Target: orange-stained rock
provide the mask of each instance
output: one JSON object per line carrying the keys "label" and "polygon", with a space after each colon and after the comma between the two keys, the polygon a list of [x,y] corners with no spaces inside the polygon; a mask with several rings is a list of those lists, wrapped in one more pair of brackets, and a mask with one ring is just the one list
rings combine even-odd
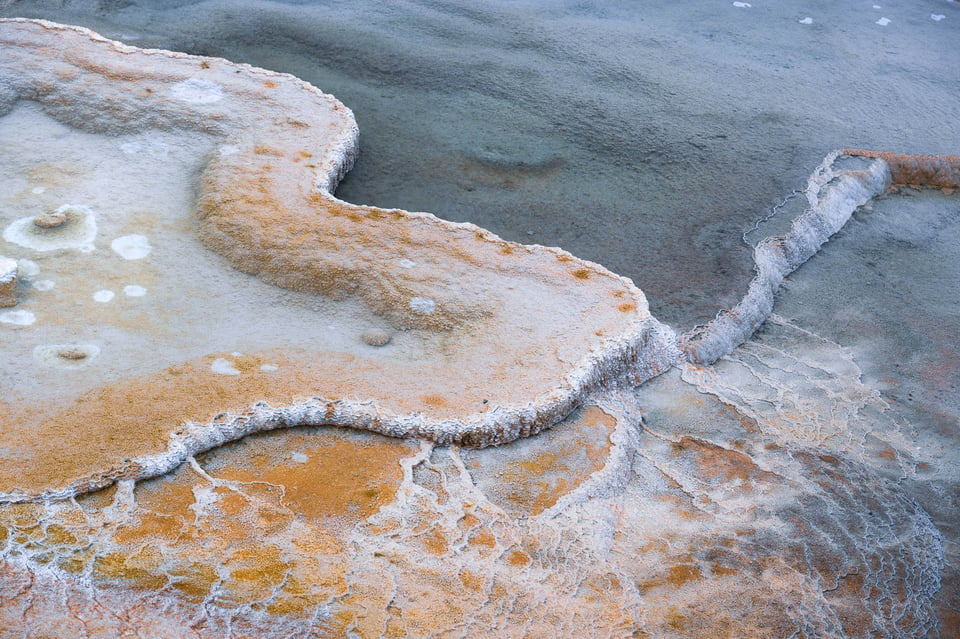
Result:
{"label": "orange-stained rock", "polygon": [[[0,477],[0,500],[71,496],[125,478],[146,478],[169,471],[189,456],[252,432],[289,425],[325,423],[471,446],[487,446],[531,435],[560,421],[589,393],[622,380],[640,381],[663,372],[679,354],[672,331],[650,316],[644,296],[629,280],[554,248],[509,243],[474,225],[446,222],[431,215],[351,205],[330,194],[357,154],[357,129],[351,112],[334,98],[291,76],[210,58],[128,47],[77,27],[18,19],[0,21],[0,81],[13,92],[1,94],[0,138],[14,195],[0,211],[6,253],[34,263],[13,329],[0,329],[2,366],[20,366],[14,411],[0,417],[0,447],[15,445],[25,451],[17,468]],[[19,130],[48,134],[50,147],[22,142]],[[39,451],[51,441],[64,442],[48,456]],[[251,316],[268,328],[251,334]]]}
{"label": "orange-stained rock", "polygon": [[[355,153],[355,126],[345,106],[290,77],[213,59],[124,47],[79,29],[26,21],[0,22],[0,142],[2,250],[17,256],[17,309],[0,324],[0,406],[0,635],[115,637],[640,637],[931,636],[956,617],[950,466],[917,444],[924,433],[877,390],[875,376],[855,361],[863,354],[755,305],[720,315],[715,326],[736,329],[702,349],[721,362],[686,366],[635,387],[675,361],[672,334],[649,317],[642,294],[628,282],[558,250],[507,243],[472,225],[448,224],[429,215],[353,206],[329,194]],[[908,174],[935,186],[955,182],[956,159],[862,153],[871,163],[836,154],[818,169],[807,190],[820,208],[762,255],[791,264],[825,236],[859,199]],[[918,365],[920,381],[948,398],[957,359],[949,329],[928,318],[941,350]],[[926,473],[940,473],[924,507],[904,487]],[[956,416],[943,411],[932,442],[949,443]],[[49,145],[21,144],[18,131],[48,133]],[[730,352],[732,348],[765,318],[765,330]],[[869,168],[849,172],[847,160]]]}
{"label": "orange-stained rock", "polygon": [[610,447],[610,438],[617,421],[597,406],[589,406],[574,415],[562,428],[542,433],[538,438],[518,443],[495,454],[484,451],[463,451],[464,460],[474,479],[498,505],[515,514],[536,515],[555,505],[560,498],[574,490],[594,473],[605,465]]}

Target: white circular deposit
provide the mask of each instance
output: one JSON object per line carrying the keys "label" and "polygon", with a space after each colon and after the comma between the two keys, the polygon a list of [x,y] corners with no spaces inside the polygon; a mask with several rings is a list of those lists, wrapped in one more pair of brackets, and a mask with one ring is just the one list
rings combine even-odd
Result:
{"label": "white circular deposit", "polygon": [[126,285],[123,289],[124,294],[129,297],[142,297],[146,295],[147,289],[142,286],[138,285]]}
{"label": "white circular deposit", "polygon": [[139,154],[142,150],[142,145],[138,142],[134,141],[125,142],[120,145],[120,150],[126,154],[133,155]]}
{"label": "white circular deposit", "polygon": [[35,261],[23,258],[18,260],[18,271],[20,276],[25,277],[32,277],[40,273],[40,267]]}
{"label": "white circular deposit", "polygon": [[424,315],[432,313],[436,307],[435,301],[429,298],[421,297],[412,297],[409,303],[409,307],[413,312]]}
{"label": "white circular deposit", "polygon": [[240,371],[235,367],[233,362],[224,358],[216,358],[211,365],[211,371],[217,374],[226,375],[239,375]]}
{"label": "white circular deposit", "polygon": [[[61,249],[73,249],[88,252],[92,250],[97,231],[97,226],[94,213],[89,207],[81,205],[65,204],[54,211],[17,219],[4,229],[3,238],[9,242],[38,251],[49,251]],[[38,222],[38,218],[45,219],[54,217],[63,219],[61,223],[52,226]]]}
{"label": "white circular deposit", "polygon": [[8,311],[0,313],[0,323],[4,323],[21,326],[27,326],[32,325],[35,321],[35,316],[32,312],[24,310],[18,310],[14,311]]}
{"label": "white circular deposit", "polygon": [[106,303],[112,301],[116,295],[113,291],[104,289],[96,291],[93,295],[93,299],[98,302],[102,303]]}
{"label": "white circular deposit", "polygon": [[222,87],[214,82],[197,78],[191,78],[175,85],[170,89],[173,96],[179,99],[192,104],[211,104],[220,101],[223,97]]}
{"label": "white circular deposit", "polygon": [[148,238],[139,234],[133,234],[115,238],[111,243],[111,249],[126,260],[135,260],[144,258],[152,251],[152,247],[149,242]]}

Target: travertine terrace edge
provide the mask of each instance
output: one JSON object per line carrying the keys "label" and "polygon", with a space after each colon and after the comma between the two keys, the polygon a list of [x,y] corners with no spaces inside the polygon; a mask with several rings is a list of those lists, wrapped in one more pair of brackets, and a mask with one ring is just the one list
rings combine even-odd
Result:
{"label": "travertine terrace edge", "polygon": [[[98,133],[112,134],[152,127],[201,131],[219,138],[234,151],[211,157],[201,177],[197,214],[201,240],[240,269],[281,287],[335,297],[357,296],[399,330],[449,331],[464,327],[492,331],[491,341],[529,351],[528,332],[505,321],[520,313],[532,313],[526,324],[536,323],[538,314],[568,313],[572,320],[567,342],[583,355],[555,377],[552,387],[531,386],[529,401],[517,405],[492,401],[493,410],[450,418],[435,418],[427,411],[404,414],[385,412],[373,398],[358,400],[322,398],[279,408],[260,403],[241,414],[222,417],[214,423],[171,423],[169,439],[156,454],[118,461],[108,469],[39,491],[9,491],[0,495],[2,501],[65,497],[104,486],[122,478],[143,478],[165,473],[190,456],[253,432],[303,424],[329,424],[369,430],[396,437],[416,437],[471,446],[496,445],[536,433],[559,422],[594,391],[624,382],[639,383],[668,369],[679,356],[674,331],[650,316],[643,293],[628,280],[559,249],[509,243],[474,225],[446,222],[429,214],[351,205],[332,197],[331,191],[356,160],[357,128],[350,111],[332,97],[291,76],[217,59],[132,47],[106,39],[86,29],[30,19],[0,20],[7,29],[5,48],[21,59],[6,66],[0,113],[22,99],[38,102],[47,114],[64,123]],[[510,308],[513,296],[482,298],[501,278],[533,292],[535,303]],[[384,266],[402,256],[441,265],[419,280]],[[296,149],[310,133],[324,125],[320,156]],[[239,96],[256,102],[255,113],[232,106],[224,96]],[[379,248],[371,255],[340,250],[354,242]],[[180,100],[158,97],[158,86],[170,87]],[[317,227],[332,219],[336,231],[323,235]],[[56,82],[72,82],[69,96],[58,91]],[[407,252],[390,254],[391,246],[407,243]],[[318,246],[334,235],[336,247]],[[105,90],[111,83],[122,85],[123,91]],[[279,256],[278,247],[299,247]]]}
{"label": "travertine terrace edge", "polygon": [[[624,384],[638,384],[663,372],[684,358],[695,364],[709,365],[748,339],[771,313],[780,283],[844,225],[854,210],[895,183],[952,189],[960,185],[960,159],[953,156],[917,156],[844,149],[830,153],[810,178],[805,192],[810,206],[784,237],[766,239],[755,248],[756,276],[740,305],[681,337],[649,314],[643,293],[628,280],[558,249],[509,243],[474,225],[446,222],[429,214],[351,205],[331,194],[357,157],[359,133],[351,112],[334,98],[291,76],[218,59],[126,46],[82,28],[16,18],[0,23],[31,34],[33,51],[51,70],[44,82],[15,74],[0,86],[0,114],[19,99],[36,100],[55,118],[94,131],[109,133],[147,127],[195,129],[220,138],[236,151],[211,158],[203,174],[197,210],[200,237],[209,248],[228,258],[235,267],[281,287],[336,297],[357,296],[398,329],[449,331],[467,327],[493,331],[493,341],[526,340],[522,330],[511,331],[507,298],[477,302],[498,276],[522,281],[543,295],[536,313],[569,308],[574,287],[587,299],[574,323],[582,357],[557,375],[551,388],[532,388],[527,403],[496,404],[491,411],[440,418],[424,412],[398,413],[384,410],[374,398],[359,400],[323,398],[277,407],[261,402],[243,411],[203,423],[187,420],[170,426],[167,441],[159,443],[155,454],[124,458],[90,476],[65,477],[63,484],[38,491],[16,490],[0,493],[0,502],[64,498],[124,480],[163,475],[191,456],[254,432],[300,425],[327,424],[368,430],[396,437],[421,437],[438,443],[483,446],[502,444],[555,425],[595,392]],[[157,102],[150,92],[112,96],[104,105],[93,95],[81,95],[81,109],[56,92],[54,77],[76,78],[78,69],[105,82],[174,82],[183,100]],[[384,260],[398,260],[391,250],[414,234],[419,256],[442,257],[443,266],[419,281],[384,269]],[[144,60],[211,71],[213,79],[235,76],[239,85],[224,85],[186,73],[165,79]],[[296,148],[320,123],[326,126],[319,158]],[[66,44],[53,56],[45,39],[73,38],[88,43],[96,53],[92,58]],[[224,93],[258,101],[255,114],[220,108]],[[324,238],[313,226],[322,219],[337,221],[336,243],[323,245]],[[611,295],[617,301],[604,320],[616,330],[592,330],[593,313],[611,305]],[[336,247],[352,243],[377,245],[374,257],[345,253]],[[845,156],[865,157],[870,163],[853,171],[836,167],[837,160]],[[285,101],[295,94],[307,97],[308,108]],[[310,107],[323,111],[322,121],[313,122]],[[117,60],[113,66],[97,58],[103,53]],[[278,242],[278,229],[294,229]],[[287,92],[274,100],[272,91]]]}

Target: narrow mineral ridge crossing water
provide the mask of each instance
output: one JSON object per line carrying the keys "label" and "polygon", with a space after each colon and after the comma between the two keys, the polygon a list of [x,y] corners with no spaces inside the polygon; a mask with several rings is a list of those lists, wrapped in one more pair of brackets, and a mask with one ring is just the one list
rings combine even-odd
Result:
{"label": "narrow mineral ridge crossing water", "polygon": [[[735,232],[754,242],[755,275],[712,301],[730,309],[692,331],[682,320],[680,339],[646,312],[646,297],[628,281],[565,252],[505,242],[482,228],[444,223],[428,215],[349,205],[328,195],[356,153],[353,119],[341,104],[288,77],[224,62],[117,48],[114,62],[84,55],[84,33],[22,24],[31,33],[1,79],[2,198],[0,259],[4,504],[0,509],[0,581],[6,594],[0,624],[18,636],[485,636],[796,636],[948,636],[958,624],[958,428],[957,278],[958,158],[847,150],[818,155],[770,200],[802,187],[772,218],[759,206]],[[654,16],[661,33],[675,33],[693,15],[697,36],[755,54],[763,50],[758,29],[722,43],[751,14],[772,33],[803,28],[822,37],[855,24],[924,34],[951,16],[865,7],[859,14],[783,16],[756,3],[734,3],[722,14],[701,8]],[[238,19],[229,5],[114,8],[101,3],[91,20],[138,26],[140,39],[166,19],[219,15],[224,32],[257,26],[270,47],[235,38],[237,50],[275,51],[276,32],[294,33],[292,52],[306,36],[280,18],[327,10],[260,3]],[[479,162],[444,163],[439,174],[466,174],[463,190],[510,199],[528,187],[582,190],[584,182],[557,184],[577,153],[517,164],[467,144]],[[338,19],[375,31],[384,22],[412,27],[433,43],[472,30],[517,29],[500,7],[478,11],[451,5],[404,5],[364,22],[344,6]],[[543,16],[542,24],[615,29],[626,13],[581,8]],[[925,133],[909,131],[911,145],[880,145],[889,113],[860,138],[846,121],[836,142],[916,150]],[[250,121],[235,102],[287,106],[287,115]],[[429,153],[407,151],[381,163],[408,177]],[[405,76],[436,97],[425,77],[375,65],[359,78]],[[421,438],[403,440],[329,427],[281,428],[299,424],[341,424]],[[929,115],[957,107],[924,83]],[[466,449],[534,433],[569,413],[568,418],[534,438],[492,448]],[[604,53],[590,72],[611,87],[629,84],[630,75],[602,75]],[[553,140],[540,129],[506,155]],[[377,251],[343,259],[344,238]],[[426,28],[410,15],[431,15],[453,29]],[[319,112],[289,108],[305,90]],[[529,44],[490,64],[526,60]],[[863,34],[845,38],[845,46],[873,46]],[[850,109],[842,102],[796,108]],[[905,54],[888,40],[883,55]]]}

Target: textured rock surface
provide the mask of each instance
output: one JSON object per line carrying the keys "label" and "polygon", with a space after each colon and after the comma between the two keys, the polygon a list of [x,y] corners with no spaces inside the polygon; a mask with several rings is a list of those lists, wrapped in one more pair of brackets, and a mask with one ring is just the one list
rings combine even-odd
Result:
{"label": "textured rock surface", "polygon": [[[35,377],[19,384],[4,421],[2,445],[22,452],[0,472],[0,492],[14,499],[44,493],[66,495],[123,477],[145,477],[168,471],[192,454],[253,431],[299,424],[332,423],[443,442],[488,445],[535,433],[561,419],[589,392],[623,377],[639,381],[663,371],[677,355],[671,332],[650,316],[642,293],[629,281],[557,249],[508,243],[473,225],[444,222],[428,214],[353,206],[328,194],[354,160],[357,130],[349,111],[334,99],[292,77],[212,59],[124,47],[80,29],[36,22],[3,22],[3,112],[7,112],[5,146],[24,150],[5,159],[12,184],[4,208],[7,247],[63,278],[51,295],[39,292],[23,298],[22,308],[40,319],[25,333],[4,332],[4,370],[33,365],[26,354],[43,340],[101,341],[100,354],[80,378],[49,379],[55,372],[33,364]],[[285,310],[276,310],[277,288],[249,282],[207,255],[190,231],[234,267],[295,294]],[[404,332],[376,354],[367,347],[360,334],[381,323]],[[33,222],[52,205],[67,215],[66,224],[44,229]],[[350,339],[315,339],[318,324],[346,324]],[[152,292],[118,304],[114,295],[126,283]],[[58,145],[36,145],[21,136],[24,130],[61,139]],[[268,330],[250,331],[250,317],[271,317]],[[66,327],[66,308],[89,307]],[[247,289],[248,299],[232,300],[239,285]]]}
{"label": "textured rock surface", "polygon": [[[951,453],[958,443],[957,263],[956,160],[847,150],[830,155],[808,181],[807,208],[784,234],[757,244],[758,276],[741,305],[682,338],[689,363],[628,281],[556,250],[505,243],[474,227],[444,223],[427,215],[351,206],[328,195],[351,151],[337,134],[354,126],[343,107],[292,78],[214,60],[124,48],[75,29],[23,22],[0,25],[0,37],[26,46],[0,59],[8,91],[0,126],[7,191],[0,210],[7,229],[23,218],[43,233],[58,233],[31,220],[64,205],[68,244],[47,250],[5,234],[4,254],[17,256],[21,305],[37,321],[0,324],[2,344],[0,559],[0,636],[286,637],[477,636],[791,637],[948,636],[957,627],[959,475]],[[310,96],[308,113],[267,118],[275,94]],[[500,446],[473,450],[453,442],[490,443],[533,433],[566,415],[554,429]],[[81,105],[75,112],[56,86],[73,81]],[[266,105],[247,121],[236,97]],[[330,424],[422,437],[398,440]],[[314,140],[295,121],[332,133]],[[313,121],[332,110],[335,127]],[[207,76],[176,75],[184,64]],[[351,260],[350,245],[372,250]],[[850,281],[879,285],[850,292]],[[890,182],[944,189],[919,191]]]}
{"label": "textured rock surface", "polygon": [[[671,374],[632,394],[608,395],[558,428],[503,447],[470,451],[327,429],[284,430],[253,436],[201,456],[160,479],[120,486],[70,501],[6,506],[1,515],[7,547],[2,579],[13,594],[0,612],[5,623],[36,633],[160,636],[478,636],[492,632],[505,637],[579,636],[586,628],[601,636],[788,636],[796,630],[807,636],[923,636],[936,626],[935,601],[943,560],[941,535],[924,509],[839,444],[824,451],[815,436],[781,437],[774,429]],[[826,419],[834,404],[808,407],[807,418]],[[629,416],[647,412],[646,424]],[[835,384],[849,384],[841,370]]]}

